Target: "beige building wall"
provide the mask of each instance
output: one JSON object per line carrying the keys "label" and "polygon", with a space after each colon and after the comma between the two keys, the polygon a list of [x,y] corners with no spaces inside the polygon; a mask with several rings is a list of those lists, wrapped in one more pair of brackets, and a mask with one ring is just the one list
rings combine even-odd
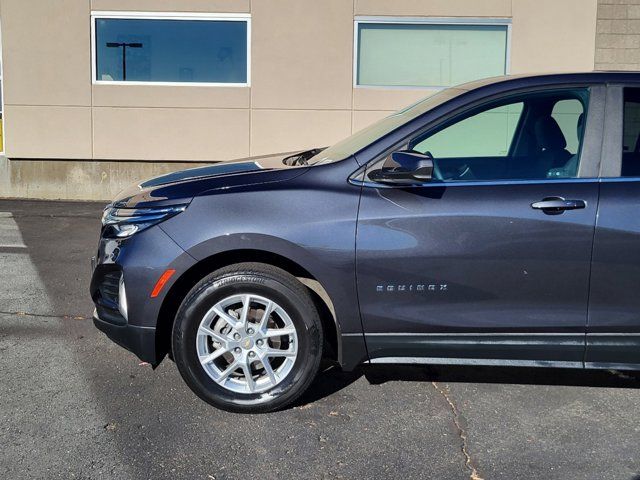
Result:
{"label": "beige building wall", "polygon": [[[135,161],[209,162],[292,151],[332,143],[386,115],[433,92],[425,89],[353,87],[353,64],[354,18],[358,16],[508,18],[512,23],[509,61],[511,73],[593,70],[594,64],[597,0],[137,0],[0,0],[4,80],[5,151],[9,160],[0,166],[0,196],[25,195],[25,188],[15,189],[14,181],[49,182],[50,186],[37,190],[42,197],[61,198],[109,197],[139,172],[140,177],[151,173],[149,166]],[[90,13],[96,11],[165,11],[251,14],[251,87],[94,85],[91,78]],[[63,160],[50,183],[42,168],[31,168],[26,162],[44,159]],[[91,194],[85,184],[98,183],[104,187],[99,194]],[[113,164],[126,159],[126,172]],[[73,168],[76,173],[65,178],[61,172]]]}
{"label": "beige building wall", "polygon": [[640,70],[640,0],[599,0],[597,16],[597,26],[595,64],[596,69],[605,70]]}

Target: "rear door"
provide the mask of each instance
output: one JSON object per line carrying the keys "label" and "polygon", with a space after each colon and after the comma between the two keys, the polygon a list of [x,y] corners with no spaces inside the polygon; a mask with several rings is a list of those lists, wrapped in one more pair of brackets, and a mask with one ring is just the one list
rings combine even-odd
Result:
{"label": "rear door", "polygon": [[607,117],[603,150],[599,209],[595,231],[587,333],[586,367],[591,367],[640,369],[640,87],[609,86],[607,94]]}

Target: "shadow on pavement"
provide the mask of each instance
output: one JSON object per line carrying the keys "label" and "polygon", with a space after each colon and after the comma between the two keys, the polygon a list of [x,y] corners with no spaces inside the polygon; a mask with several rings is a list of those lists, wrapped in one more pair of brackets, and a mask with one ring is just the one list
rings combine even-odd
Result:
{"label": "shadow on pavement", "polygon": [[333,366],[329,366],[321,371],[306,392],[297,400],[287,408],[293,408],[309,404],[330,396],[336,393],[356,381],[363,375],[359,369],[353,372],[344,372],[339,367]]}
{"label": "shadow on pavement", "polygon": [[372,384],[380,384],[391,381],[428,381],[452,383],[518,384],[525,385],[552,385],[594,387],[629,388],[640,388],[640,375],[636,372],[624,372],[604,370],[588,370],[553,368],[504,367],[460,366],[431,365],[427,366],[397,365],[390,366],[372,365],[363,367],[364,376]]}
{"label": "shadow on pavement", "polygon": [[586,370],[555,368],[535,368],[521,367],[422,365],[365,365],[352,372],[345,372],[337,367],[329,367],[320,372],[312,385],[302,397],[288,408],[293,408],[315,402],[336,393],[364,376],[370,384],[377,385],[395,381],[418,382],[469,383],[537,385],[622,388],[640,389],[640,374],[636,372],[627,372],[604,370]]}

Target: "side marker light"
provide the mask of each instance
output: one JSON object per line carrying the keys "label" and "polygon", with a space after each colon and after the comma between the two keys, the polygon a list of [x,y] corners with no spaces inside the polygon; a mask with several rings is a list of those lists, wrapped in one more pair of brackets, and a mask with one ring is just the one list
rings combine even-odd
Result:
{"label": "side marker light", "polygon": [[169,280],[175,272],[175,269],[167,269],[160,277],[154,287],[151,293],[150,297],[155,298],[159,295],[165,285]]}

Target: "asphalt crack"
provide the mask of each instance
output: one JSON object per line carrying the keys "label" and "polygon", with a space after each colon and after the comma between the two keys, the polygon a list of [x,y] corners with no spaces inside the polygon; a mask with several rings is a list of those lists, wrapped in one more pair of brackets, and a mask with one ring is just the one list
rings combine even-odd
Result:
{"label": "asphalt crack", "polygon": [[90,317],[84,315],[66,314],[61,315],[55,314],[41,314],[19,311],[4,311],[0,310],[0,314],[4,315],[19,316],[23,316],[37,318],[57,318],[65,320],[89,320]]}
{"label": "asphalt crack", "polygon": [[461,441],[461,451],[465,460],[465,465],[470,474],[470,480],[484,480],[480,475],[469,452],[468,445],[468,436],[461,424],[459,411],[455,404],[449,395],[448,389],[441,388],[437,383],[432,381],[432,385],[437,392],[439,392],[448,404],[453,416],[453,421]]}

